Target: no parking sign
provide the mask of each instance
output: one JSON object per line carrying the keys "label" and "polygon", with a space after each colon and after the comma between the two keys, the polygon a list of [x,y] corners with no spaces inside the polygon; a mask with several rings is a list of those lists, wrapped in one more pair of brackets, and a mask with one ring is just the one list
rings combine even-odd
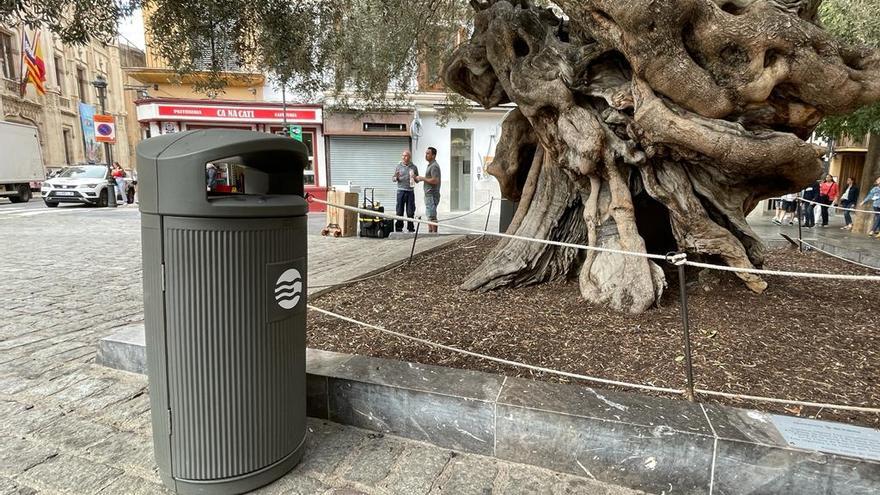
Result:
{"label": "no parking sign", "polygon": [[116,140],[115,129],[115,121],[113,116],[109,115],[102,115],[96,114],[94,115],[95,133],[95,140],[98,142],[115,144]]}

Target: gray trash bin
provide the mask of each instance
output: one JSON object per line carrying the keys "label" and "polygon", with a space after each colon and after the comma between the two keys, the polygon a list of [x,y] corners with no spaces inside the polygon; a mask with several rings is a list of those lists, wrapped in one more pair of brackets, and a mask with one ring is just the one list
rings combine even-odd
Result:
{"label": "gray trash bin", "polygon": [[[227,130],[202,130],[161,136],[144,141],[137,148],[143,255],[144,300],[148,371],[155,456],[164,483],[179,493],[231,494],[245,492],[274,481],[292,469],[301,459],[306,430],[305,347],[307,216],[308,206],[303,197],[303,168],[308,159],[306,147],[296,140],[258,132]],[[211,162],[217,171],[214,189],[208,191],[206,166]]]}

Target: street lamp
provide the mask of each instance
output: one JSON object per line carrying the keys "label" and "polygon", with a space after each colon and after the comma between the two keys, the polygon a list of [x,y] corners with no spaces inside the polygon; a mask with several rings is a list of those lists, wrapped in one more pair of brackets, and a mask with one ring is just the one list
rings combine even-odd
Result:
{"label": "street lamp", "polygon": [[[107,159],[108,175],[107,197],[108,201],[107,203],[108,207],[117,207],[116,199],[115,184],[112,175],[112,157],[110,143],[104,142],[105,154],[105,158]],[[96,88],[101,107],[101,113],[106,115],[106,89],[108,85],[105,77],[99,74],[91,84]]]}

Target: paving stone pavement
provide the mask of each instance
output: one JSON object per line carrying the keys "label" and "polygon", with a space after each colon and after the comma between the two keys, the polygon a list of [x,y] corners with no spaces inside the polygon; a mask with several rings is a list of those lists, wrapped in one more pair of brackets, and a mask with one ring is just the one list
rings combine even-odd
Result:
{"label": "paving stone pavement", "polygon": [[[4,281],[0,306],[0,494],[166,494],[153,463],[147,382],[144,377],[94,365],[97,340],[110,334],[115,327],[142,319],[139,215],[135,207],[112,209],[65,207],[49,210],[36,200],[24,206],[0,203],[0,280]],[[304,461],[284,478],[254,493],[266,494],[525,494],[529,493],[625,495],[638,492],[548,470],[450,451],[415,441],[379,435],[352,427],[311,419]],[[328,283],[369,271],[409,254],[410,241],[328,239],[310,234],[309,245],[313,283]],[[422,249],[446,242],[449,238],[425,240]],[[320,228],[323,218],[310,218],[310,226]]]}

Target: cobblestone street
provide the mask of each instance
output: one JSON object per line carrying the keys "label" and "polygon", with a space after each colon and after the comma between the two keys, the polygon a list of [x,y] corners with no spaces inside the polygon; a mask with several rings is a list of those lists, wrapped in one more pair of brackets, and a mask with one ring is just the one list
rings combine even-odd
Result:
{"label": "cobblestone street", "polygon": [[[109,209],[64,207],[48,210],[37,200],[23,206],[4,203],[0,204],[0,276],[5,283],[0,314],[0,494],[60,493],[77,494],[143,494],[164,492],[153,461],[147,381],[141,376],[95,366],[96,343],[116,327],[143,319],[139,216],[136,206]],[[460,454],[418,442],[378,435],[359,429],[311,419],[305,460],[282,480],[262,489],[259,493],[565,493],[622,494],[635,492],[537,468],[471,455]],[[310,270],[313,284],[336,282],[384,266],[409,254],[410,241],[381,241],[381,251],[354,245],[371,240],[322,238],[310,233]],[[450,238],[420,240],[420,249],[431,248]],[[310,232],[323,223],[323,214],[310,219]]]}

